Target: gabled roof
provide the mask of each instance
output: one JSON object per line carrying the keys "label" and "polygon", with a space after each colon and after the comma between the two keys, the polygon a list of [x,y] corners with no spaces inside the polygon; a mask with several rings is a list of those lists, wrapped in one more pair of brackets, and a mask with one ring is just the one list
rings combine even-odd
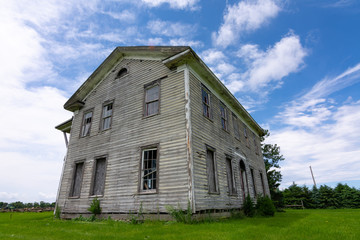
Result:
{"label": "gabled roof", "polygon": [[237,113],[261,136],[264,136],[264,131],[225,86],[209,68],[191,48],[187,46],[155,46],[157,47],[149,46],[137,46],[135,47],[117,47],[78,89],[65,104],[64,108],[70,111],[75,111],[79,109],[84,105],[83,100],[93,89],[122,58],[151,59],[157,59],[162,61],[169,69],[180,66],[187,63],[201,77],[209,82],[212,88],[217,90],[218,93],[235,109],[237,109]]}

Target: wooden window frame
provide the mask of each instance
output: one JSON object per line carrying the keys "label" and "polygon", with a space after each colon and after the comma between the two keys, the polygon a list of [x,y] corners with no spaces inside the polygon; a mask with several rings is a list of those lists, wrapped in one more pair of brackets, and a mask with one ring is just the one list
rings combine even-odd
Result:
{"label": "wooden window frame", "polygon": [[[109,100],[111,101],[107,101],[103,103],[102,108],[101,116],[100,127],[100,131],[105,131],[111,129],[112,125],[112,121],[114,112],[114,100]],[[104,117],[104,108],[109,105],[111,104],[112,105],[111,114],[112,115]],[[105,119],[107,119],[110,118],[109,128],[108,126],[108,128],[104,128],[104,123]]]}
{"label": "wooden window frame", "polygon": [[266,196],[265,184],[264,181],[263,174],[260,170],[259,172],[260,178],[262,186],[263,194],[263,196]]}
{"label": "wooden window frame", "polygon": [[[160,114],[161,92],[161,87],[160,80],[166,77],[168,76],[166,76],[162,78],[154,81],[145,85],[144,86],[144,91],[143,110],[143,117],[145,118],[153,116]],[[146,95],[148,90],[155,87],[158,87],[158,98],[150,101],[146,101]],[[150,114],[148,112],[148,104],[155,103],[153,102],[158,102],[158,106],[157,111],[156,113]]]}
{"label": "wooden window frame", "polygon": [[[150,145],[139,148],[141,149],[140,154],[139,179],[139,183],[138,192],[141,194],[154,194],[158,193],[159,189],[159,158],[160,154],[159,149],[159,144],[152,144],[154,145]],[[155,189],[153,188],[146,190],[147,189],[143,189],[144,179],[144,170],[145,172],[144,165],[144,152],[147,151],[154,150],[156,149],[157,150],[156,163],[156,176],[155,181],[156,179]]]}
{"label": "wooden window frame", "polygon": [[253,188],[253,189],[254,198],[258,197],[257,196],[256,181],[255,180],[254,169],[252,168],[250,168],[250,172]]}
{"label": "wooden window frame", "polygon": [[[206,146],[206,167],[208,183],[208,193],[211,194],[220,194],[219,186],[218,181],[217,170],[216,151],[216,149],[207,145]],[[208,153],[209,151],[213,153],[212,162],[213,169],[210,169],[210,164],[208,158]],[[211,182],[213,182],[215,190],[213,191],[212,189]],[[214,177],[211,180],[211,172],[213,172]]]}
{"label": "wooden window frame", "polygon": [[115,78],[118,79],[123,77],[127,75],[129,71],[128,70],[126,67],[124,67],[120,69],[117,73]]}
{"label": "wooden window frame", "polygon": [[[85,165],[85,160],[81,160],[73,163],[73,169],[72,176],[71,185],[68,197],[71,198],[80,198],[81,193],[82,183],[84,173]],[[76,182],[77,172],[77,166],[79,165],[82,164],[82,169],[80,174],[81,174],[80,178],[79,179],[79,193],[78,195],[74,195],[75,186]]]}
{"label": "wooden window frame", "polygon": [[[94,114],[94,109],[91,109],[84,111],[81,124],[80,132],[80,136],[81,138],[85,137],[90,136],[91,132],[91,130]],[[84,127],[86,126],[85,122],[86,118],[84,117],[89,113],[91,113],[91,119],[89,127],[87,134],[84,135],[84,131],[85,131]]]}
{"label": "wooden window frame", "polygon": [[[93,169],[91,182],[90,195],[88,196],[93,197],[104,197],[106,179],[107,167],[108,161],[108,157],[107,155],[103,155],[95,158],[93,165]],[[96,176],[97,170],[97,164],[99,160],[103,160],[105,161],[104,172],[104,177],[102,181],[103,181],[103,186],[101,192],[101,194],[96,194],[94,193],[96,181],[97,181],[97,174]]]}
{"label": "wooden window frame", "polygon": [[235,138],[240,141],[240,133],[238,120],[237,116],[233,113],[232,114],[233,125]]}
{"label": "wooden window frame", "polygon": [[244,132],[243,130],[246,144],[247,147],[250,148],[249,142],[249,138],[246,124],[244,122],[243,124]]}
{"label": "wooden window frame", "polygon": [[[212,120],[212,116],[211,111],[212,113],[211,102],[211,93],[209,89],[208,89],[203,85],[201,85],[201,90],[202,108],[202,112],[203,116],[211,120]],[[207,103],[204,99],[204,94],[206,94],[207,98],[205,98],[206,99],[209,101]],[[206,108],[206,112],[205,110]]]}
{"label": "wooden window frame", "polygon": [[223,130],[228,131],[229,128],[228,123],[228,110],[224,103],[220,102],[220,112],[221,126]]}
{"label": "wooden window frame", "polygon": [[231,156],[226,155],[225,157],[226,165],[227,178],[229,194],[231,196],[236,196],[237,194],[237,192],[235,178],[234,170]]}
{"label": "wooden window frame", "polygon": [[[242,192],[243,198],[245,201],[246,194],[249,194],[248,181],[246,167],[245,163],[243,159],[240,159],[239,164],[240,182],[241,185],[240,185]],[[242,169],[241,165],[241,161],[243,163],[244,167],[244,169]]]}

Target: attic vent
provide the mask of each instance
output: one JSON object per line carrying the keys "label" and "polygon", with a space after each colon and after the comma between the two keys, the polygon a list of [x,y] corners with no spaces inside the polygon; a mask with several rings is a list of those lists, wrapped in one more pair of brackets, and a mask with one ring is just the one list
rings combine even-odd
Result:
{"label": "attic vent", "polygon": [[125,68],[123,68],[120,70],[119,71],[116,77],[116,78],[120,78],[127,74],[128,72],[129,71]]}

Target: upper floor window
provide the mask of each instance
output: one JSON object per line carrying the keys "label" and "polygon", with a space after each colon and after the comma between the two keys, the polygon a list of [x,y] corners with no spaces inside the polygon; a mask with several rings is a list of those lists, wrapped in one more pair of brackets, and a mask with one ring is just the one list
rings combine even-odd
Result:
{"label": "upper floor window", "polygon": [[101,130],[105,130],[110,128],[111,126],[113,110],[113,104],[112,102],[103,106],[102,117]]}
{"label": "upper floor window", "polygon": [[220,107],[221,123],[222,127],[224,130],[228,130],[228,125],[227,110],[224,104],[223,105],[221,102]]}
{"label": "upper floor window", "polygon": [[160,91],[160,87],[158,83],[153,84],[149,85],[151,86],[145,87],[145,95],[144,112],[144,117],[154,115],[159,113],[159,103],[160,97],[159,99]]}
{"label": "upper floor window", "polygon": [[203,115],[208,118],[211,118],[210,109],[210,95],[208,90],[203,87],[202,90],[202,99],[203,111]]}
{"label": "upper floor window", "polygon": [[235,114],[232,114],[233,121],[234,133],[236,138],[239,139],[240,139],[240,135],[239,128],[238,120]]}
{"label": "upper floor window", "polygon": [[82,124],[81,133],[81,135],[79,136],[84,137],[90,135],[90,130],[92,121],[92,117],[93,113],[94,112],[91,111],[84,113]]}
{"label": "upper floor window", "polygon": [[148,148],[142,150],[141,169],[141,181],[140,191],[156,191],[157,187],[157,181],[158,177],[157,172],[158,150],[157,145],[156,147]]}
{"label": "upper floor window", "polygon": [[244,130],[244,135],[246,142],[246,146],[249,147],[250,147],[249,144],[249,140],[248,135],[247,128],[244,122],[243,126]]}
{"label": "upper floor window", "polygon": [[128,73],[128,70],[126,68],[122,68],[122,70],[121,68],[117,74],[116,78],[120,78],[124,76]]}

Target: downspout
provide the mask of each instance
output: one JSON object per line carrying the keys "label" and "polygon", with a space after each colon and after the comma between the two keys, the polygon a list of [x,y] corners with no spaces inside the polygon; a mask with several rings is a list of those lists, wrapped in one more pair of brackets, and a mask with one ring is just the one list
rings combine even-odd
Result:
{"label": "downspout", "polygon": [[192,134],[191,115],[191,111],[190,90],[190,84],[189,69],[187,65],[185,65],[184,71],[185,93],[185,110],[186,130],[186,134],[187,156],[188,168],[189,176],[188,181],[189,191],[188,196],[189,194],[189,199],[193,214],[194,213],[196,212],[195,206],[194,186],[193,163],[192,142]]}

